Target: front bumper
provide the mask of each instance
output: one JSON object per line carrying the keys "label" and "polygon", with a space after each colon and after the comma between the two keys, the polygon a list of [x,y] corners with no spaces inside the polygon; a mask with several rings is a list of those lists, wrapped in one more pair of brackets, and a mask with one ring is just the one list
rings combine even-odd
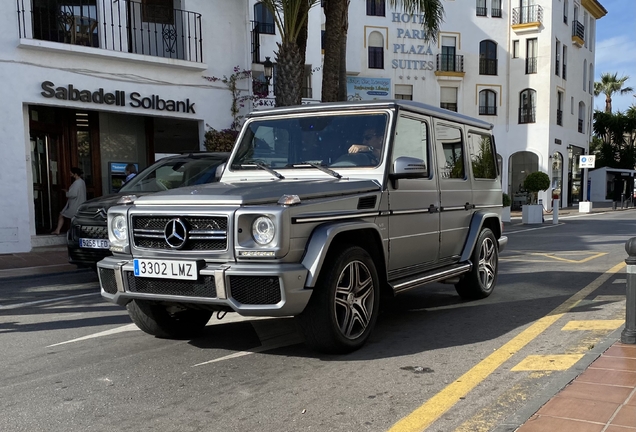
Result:
{"label": "front bumper", "polygon": [[296,315],[304,311],[313,290],[305,288],[308,271],[302,264],[277,264],[255,263],[203,264],[199,271],[199,278],[195,281],[134,277],[133,260],[114,257],[108,257],[97,264],[102,297],[122,306],[135,299],[158,301],[170,304],[193,305],[200,307],[221,308],[229,308],[244,316],[285,316]]}
{"label": "front bumper", "polygon": [[498,248],[499,252],[503,251],[507,245],[508,241],[508,237],[506,236],[501,236],[498,240]]}

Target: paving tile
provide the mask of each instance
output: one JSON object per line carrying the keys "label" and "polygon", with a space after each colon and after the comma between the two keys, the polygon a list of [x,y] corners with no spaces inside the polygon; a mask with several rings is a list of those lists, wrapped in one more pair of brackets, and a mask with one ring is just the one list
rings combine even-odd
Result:
{"label": "paving tile", "polygon": [[544,416],[536,416],[531,418],[515,432],[596,432],[600,432],[604,429],[604,424],[594,423]]}
{"label": "paving tile", "polygon": [[636,372],[636,358],[634,359],[620,357],[616,357],[602,356],[595,361],[590,367],[594,368],[603,369],[609,369]]}
{"label": "paving tile", "polygon": [[576,379],[580,382],[596,383],[599,384],[614,385],[633,388],[636,387],[636,372],[602,369],[598,369],[590,367]]}
{"label": "paving tile", "polygon": [[636,346],[618,343],[615,344],[602,354],[604,356],[621,357],[632,358],[636,358]]}
{"label": "paving tile", "polygon": [[605,424],[616,411],[620,404],[618,403],[605,402],[568,397],[564,397],[557,395],[545,405],[536,413],[542,416],[550,416],[578,420],[597,422]]}
{"label": "paving tile", "polygon": [[636,427],[636,406],[624,405],[612,420],[610,424],[613,425],[621,426]]}
{"label": "paving tile", "polygon": [[600,401],[621,404],[629,397],[633,390],[632,388],[598,384],[580,382],[576,380],[558,394],[559,396]]}
{"label": "paving tile", "polygon": [[633,427],[614,426],[610,425],[604,432],[632,432],[636,431],[636,427],[632,428]]}

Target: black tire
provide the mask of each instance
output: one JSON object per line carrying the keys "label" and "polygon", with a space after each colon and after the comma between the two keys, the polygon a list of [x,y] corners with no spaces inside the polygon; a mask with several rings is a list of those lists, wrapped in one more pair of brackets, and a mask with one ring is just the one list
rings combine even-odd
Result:
{"label": "black tire", "polygon": [[471,257],[473,267],[471,271],[465,274],[455,286],[457,292],[463,299],[480,299],[488,297],[492,292],[496,284],[498,271],[498,243],[492,231],[485,227],[481,232],[477,241]]}
{"label": "black tire", "polygon": [[330,254],[322,267],[324,273],[320,275],[309,302],[304,311],[297,318],[306,343],[310,348],[321,352],[339,354],[351,352],[360,348],[367,340],[377,320],[380,294],[378,277],[375,265],[369,254],[363,249],[357,246],[345,246],[343,249]]}
{"label": "black tire", "polygon": [[179,339],[193,336],[201,332],[210,319],[213,313],[212,311],[193,309],[187,309],[173,314],[168,312],[165,306],[140,300],[133,300],[126,305],[130,317],[135,324],[143,331],[158,338]]}

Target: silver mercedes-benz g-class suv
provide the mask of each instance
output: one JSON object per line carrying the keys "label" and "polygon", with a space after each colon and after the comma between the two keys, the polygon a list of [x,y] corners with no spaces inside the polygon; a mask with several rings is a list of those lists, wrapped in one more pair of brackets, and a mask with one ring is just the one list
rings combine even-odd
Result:
{"label": "silver mercedes-benz g-class suv", "polygon": [[236,312],[244,316],[296,316],[309,347],[326,352],[348,352],[363,346],[377,320],[380,298],[433,282],[453,283],[461,298],[476,299],[490,296],[497,281],[498,255],[507,243],[501,224],[502,191],[492,127],[489,123],[435,107],[408,101],[374,101],[307,105],[253,112],[247,118],[220,182],[168,191],[138,198],[131,205],[112,207],[108,212],[108,234],[113,255],[97,263],[102,296],[127,308],[133,322],[147,333],[160,337],[188,337],[203,329],[214,312]]}

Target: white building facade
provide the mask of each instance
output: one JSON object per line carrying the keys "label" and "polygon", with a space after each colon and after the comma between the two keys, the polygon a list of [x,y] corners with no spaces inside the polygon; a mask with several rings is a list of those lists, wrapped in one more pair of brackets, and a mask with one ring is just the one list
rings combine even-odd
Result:
{"label": "white building facade", "polygon": [[[70,186],[70,167],[82,168],[89,198],[108,194],[116,188],[118,169],[129,162],[145,168],[163,154],[202,150],[206,128],[225,129],[232,125],[232,96],[226,84],[203,77],[229,77],[235,69],[252,71],[252,78],[238,81],[242,94],[270,94],[258,102],[259,107],[273,106],[273,81],[265,79],[263,62],[274,61],[279,37],[272,15],[255,0],[19,0],[0,3],[0,20],[5,30],[0,37],[0,58],[3,75],[2,97],[0,180],[0,253],[22,252],[46,243],[66,199],[63,190]],[[541,196],[546,203],[553,192],[561,198],[563,205],[572,205],[582,198],[577,154],[587,153],[591,127],[595,21],[607,13],[596,0],[444,0],[445,17],[436,45],[424,42],[418,18],[390,10],[385,0],[351,1],[349,20],[347,62],[351,98],[408,98],[447,108],[493,122],[505,187],[514,196],[527,173],[541,169],[553,178],[553,188]],[[319,5],[309,12],[303,103],[320,101],[322,73],[321,32],[324,28],[324,15]]]}
{"label": "white building facade", "polygon": [[350,99],[403,98],[424,102],[483,119],[495,125],[494,131],[503,177],[503,188],[512,196],[514,207],[525,203],[528,197],[521,185],[529,173],[541,170],[552,178],[551,188],[538,195],[549,209],[553,197],[558,197],[562,206],[576,205],[583,197],[581,171],[578,166],[578,156],[589,151],[593,106],[594,48],[596,21],[608,12],[595,0],[443,0],[445,15],[436,44],[430,44],[424,40],[419,17],[405,14],[400,10],[391,10],[385,0],[368,0],[350,3],[347,62]]}
{"label": "white building facade", "polygon": [[[0,253],[29,251],[33,246],[64,242],[63,236],[56,238],[49,236],[66,201],[64,190],[71,186],[70,169],[75,166],[83,170],[89,198],[107,194],[116,189],[124,164],[136,163],[141,170],[164,154],[203,150],[204,134],[208,127],[228,129],[234,120],[230,112],[232,96],[225,83],[204,78],[230,76],[235,70],[254,70],[257,77],[267,55],[273,60],[277,30],[260,28],[274,35],[255,34],[256,21],[270,21],[271,15],[263,19],[262,8],[252,0],[19,0],[0,2],[0,22],[4,30],[0,36],[0,55],[3,83],[0,93],[3,102],[0,120],[2,157],[0,163]],[[308,44],[307,62],[320,66],[320,7],[312,12],[313,29]],[[252,89],[250,78],[237,82],[244,95]],[[312,82],[319,83],[319,76],[311,76],[304,91],[311,97]]]}

